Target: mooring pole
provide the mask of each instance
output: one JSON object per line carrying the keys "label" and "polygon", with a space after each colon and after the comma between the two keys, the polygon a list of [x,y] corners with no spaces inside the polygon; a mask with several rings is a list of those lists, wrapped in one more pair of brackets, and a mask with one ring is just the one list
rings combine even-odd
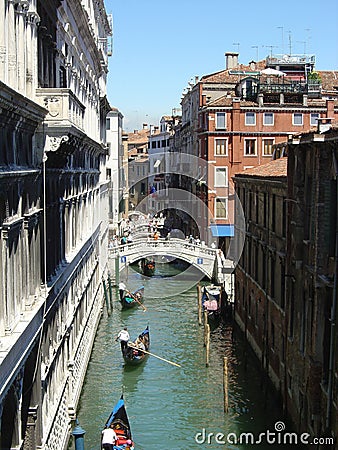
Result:
{"label": "mooring pole", "polygon": [[198,321],[199,325],[202,325],[202,304],[201,287],[199,283],[198,283],[197,287],[198,303]]}
{"label": "mooring pole", "polygon": [[79,424],[78,419],[76,419],[76,425],[73,431],[72,432],[73,437],[74,435],[75,441],[75,450],[84,450],[84,436],[86,432]]}
{"label": "mooring pole", "polygon": [[223,362],[223,378],[224,398],[224,412],[227,413],[228,413],[228,366],[227,357],[224,357]]}
{"label": "mooring pole", "polygon": [[112,286],[110,272],[108,272],[108,281],[109,293],[109,297],[111,310],[113,310],[113,301]]}
{"label": "mooring pole", "polygon": [[110,311],[108,295],[107,290],[106,284],[104,278],[102,278],[103,287],[104,289],[104,293],[106,304],[108,316],[110,315]]}
{"label": "mooring pole", "polygon": [[206,367],[210,366],[209,365],[209,361],[210,345],[210,326],[208,323],[206,326]]}
{"label": "mooring pole", "polygon": [[204,310],[204,346],[206,346],[206,339],[207,339],[206,337],[207,333],[206,333],[208,322],[208,314],[206,310]]}

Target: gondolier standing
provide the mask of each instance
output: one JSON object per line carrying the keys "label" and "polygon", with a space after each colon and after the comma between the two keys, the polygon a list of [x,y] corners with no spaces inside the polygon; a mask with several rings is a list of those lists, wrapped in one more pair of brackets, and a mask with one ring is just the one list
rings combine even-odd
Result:
{"label": "gondolier standing", "polygon": [[126,285],[122,282],[119,283],[119,288],[120,300],[124,299],[123,298],[124,293],[126,289]]}
{"label": "gondolier standing", "polygon": [[107,450],[113,450],[116,442],[117,437],[115,432],[112,428],[108,427],[102,431],[102,449]]}
{"label": "gondolier standing", "polygon": [[122,354],[124,352],[127,347],[128,341],[130,340],[130,336],[126,326],[119,332],[119,333],[116,338],[116,341],[120,340]]}

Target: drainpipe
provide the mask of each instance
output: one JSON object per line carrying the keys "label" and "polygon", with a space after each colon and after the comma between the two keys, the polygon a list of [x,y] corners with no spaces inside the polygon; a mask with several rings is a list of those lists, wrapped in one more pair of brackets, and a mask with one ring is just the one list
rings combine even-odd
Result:
{"label": "drainpipe", "polygon": [[338,163],[335,154],[334,149],[332,152],[334,166],[335,170],[336,190],[336,229],[335,252],[335,262],[334,283],[332,296],[331,319],[331,326],[329,356],[329,363],[328,386],[328,396],[326,416],[326,428],[328,432],[331,427],[332,404],[333,402],[333,386],[335,347],[335,335],[337,300],[337,283],[338,261]]}

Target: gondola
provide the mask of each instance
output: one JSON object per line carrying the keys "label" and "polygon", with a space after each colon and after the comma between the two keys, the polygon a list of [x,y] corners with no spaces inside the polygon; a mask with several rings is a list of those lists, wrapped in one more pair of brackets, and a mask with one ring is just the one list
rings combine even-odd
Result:
{"label": "gondola", "polygon": [[141,262],[141,267],[143,274],[144,275],[149,277],[154,275],[155,269],[155,262],[154,260],[150,260],[146,258],[143,258]]}
{"label": "gondola", "polygon": [[[136,365],[142,363],[146,359],[148,355],[141,350],[149,351],[150,344],[150,340],[149,327],[147,326],[145,330],[132,342],[127,347],[123,352],[123,357],[126,363],[132,365]],[[139,348],[140,349],[136,349],[136,347]]]}
{"label": "gondola", "polygon": [[130,292],[126,289],[122,290],[120,290],[120,299],[122,307],[122,309],[127,309],[132,308],[138,305],[143,302],[144,290],[144,286],[142,286],[136,290],[132,292]]}
{"label": "gondola", "polygon": [[204,286],[202,296],[202,306],[203,310],[207,312],[207,316],[208,322],[211,328],[215,329],[219,325],[221,318],[221,286],[210,285],[208,286]]}
{"label": "gondola", "polygon": [[[126,411],[123,396],[121,394],[121,398],[115,406],[106,423],[104,428],[111,428],[115,431],[117,438],[114,449],[120,450],[134,450],[134,444],[132,438],[128,417]],[[101,443],[101,449],[105,448]]]}

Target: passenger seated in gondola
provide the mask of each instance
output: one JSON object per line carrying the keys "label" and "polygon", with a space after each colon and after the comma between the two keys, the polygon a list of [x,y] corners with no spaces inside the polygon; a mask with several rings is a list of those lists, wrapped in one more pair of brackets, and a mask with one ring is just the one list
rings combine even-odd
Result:
{"label": "passenger seated in gondola", "polygon": [[218,305],[217,301],[213,299],[214,300],[206,300],[203,305],[206,310],[210,311],[214,311],[218,309]]}
{"label": "passenger seated in gondola", "polygon": [[146,349],[145,345],[143,341],[143,337],[141,334],[135,341],[135,347],[137,347],[140,351],[135,348],[133,352],[135,356],[142,356],[144,353],[145,352],[141,351]]}

